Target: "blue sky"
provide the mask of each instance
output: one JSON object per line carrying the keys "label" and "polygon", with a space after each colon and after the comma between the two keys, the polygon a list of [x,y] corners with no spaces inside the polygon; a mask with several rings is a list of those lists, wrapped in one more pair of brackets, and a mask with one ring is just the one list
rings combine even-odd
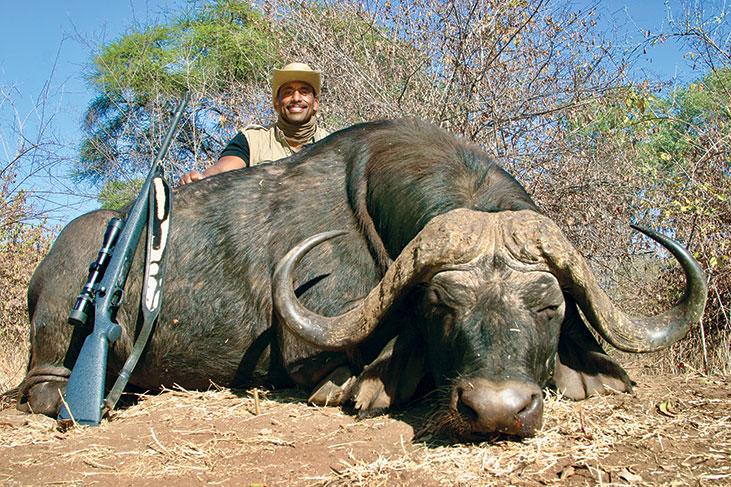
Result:
{"label": "blue sky", "polygon": [[[81,138],[80,125],[83,113],[94,94],[83,80],[85,66],[91,58],[94,47],[116,39],[135,23],[150,23],[161,17],[161,13],[176,3],[162,0],[123,0],[108,2],[85,0],[0,0],[3,14],[0,20],[0,88],[14,101],[14,109],[6,102],[0,109],[0,167],[4,167],[13,156],[17,148],[16,136],[8,128],[10,124],[18,126],[12,119],[16,112],[26,135],[36,134],[41,120],[48,121],[46,136],[52,136],[69,148],[63,153],[69,158],[73,158]],[[51,224],[63,224],[76,215],[97,207],[89,188],[75,186],[66,176],[71,166],[60,164],[48,169],[39,169],[37,176],[22,181],[26,188],[45,191],[48,199],[37,201],[38,209],[48,212]],[[40,99],[47,99],[46,112],[40,113],[34,109]],[[34,168],[44,166],[40,161],[33,164]]]}
{"label": "blue sky", "polygon": [[26,97],[37,96],[46,80],[54,73],[54,85],[63,85],[63,90],[70,98],[73,105],[79,103],[82,111],[91,93],[82,81],[83,66],[90,60],[93,46],[116,39],[135,23],[150,23],[161,17],[161,13],[176,3],[162,0],[121,0],[110,2],[86,0],[20,0],[1,0],[3,15],[0,20],[0,83],[4,86],[13,85]]}
{"label": "blue sky", "polygon": [[[617,33],[621,38],[619,42],[629,46],[635,46],[643,40],[646,32],[656,35],[662,32],[668,32],[670,19],[682,20],[683,16],[680,0],[574,0],[576,5],[583,10],[593,5],[600,16],[599,28]],[[641,56],[642,62],[638,65],[639,71],[636,76],[643,76],[651,80],[674,80],[681,85],[690,82],[699,75],[691,69],[689,60],[684,57],[687,52],[674,40],[670,39],[662,43],[658,43]]]}
{"label": "blue sky", "polygon": [[[159,19],[164,11],[182,3],[159,0],[123,0],[108,2],[85,0],[0,0],[3,13],[0,24],[0,87],[10,92],[21,119],[26,120],[30,131],[39,117],[33,110],[35,100],[42,96],[45,84],[50,79],[50,113],[55,114],[49,129],[69,147],[69,158],[82,137],[79,128],[82,115],[94,93],[83,81],[84,66],[91,58],[94,46],[115,40],[135,23],[147,24]],[[611,26],[639,41],[644,31],[658,32],[667,26],[666,7],[662,0],[631,1],[627,0],[576,0],[576,6],[596,5],[603,18],[601,25]],[[656,47],[647,54],[648,61],[643,64],[647,76],[667,80],[675,77],[682,82],[690,82],[699,73],[691,73],[681,51],[672,41]],[[96,200],[79,196],[89,188],[61,187],[67,167],[56,167],[56,187],[51,189],[53,203],[49,203],[49,208],[61,202],[62,207],[50,215],[53,223],[65,223],[69,218],[96,207]],[[8,161],[13,143],[7,133],[1,133],[7,122],[7,105],[0,109],[0,159]],[[44,184],[43,178],[30,179],[28,185]],[[671,0],[670,5],[676,8],[680,0]]]}

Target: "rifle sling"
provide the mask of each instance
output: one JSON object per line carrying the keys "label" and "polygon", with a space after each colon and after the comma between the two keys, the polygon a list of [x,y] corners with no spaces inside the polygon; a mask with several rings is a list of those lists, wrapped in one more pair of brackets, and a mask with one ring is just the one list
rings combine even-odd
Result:
{"label": "rifle sling", "polygon": [[143,323],[132,350],[104,403],[104,407],[108,410],[114,409],[139,359],[147,344],[162,303],[162,293],[168,253],[166,249],[172,211],[172,202],[170,186],[165,180],[160,169],[153,180],[148,198],[148,225],[144,280],[142,287],[142,306]]}

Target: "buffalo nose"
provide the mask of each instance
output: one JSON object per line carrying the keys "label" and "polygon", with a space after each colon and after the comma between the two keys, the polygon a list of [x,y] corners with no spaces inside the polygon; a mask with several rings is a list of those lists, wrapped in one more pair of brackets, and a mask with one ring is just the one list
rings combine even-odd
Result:
{"label": "buffalo nose", "polygon": [[457,408],[459,412],[471,420],[473,434],[480,435],[497,432],[524,437],[533,436],[542,423],[543,402],[541,389],[534,384],[511,381],[498,383],[484,380],[472,381],[457,388]]}

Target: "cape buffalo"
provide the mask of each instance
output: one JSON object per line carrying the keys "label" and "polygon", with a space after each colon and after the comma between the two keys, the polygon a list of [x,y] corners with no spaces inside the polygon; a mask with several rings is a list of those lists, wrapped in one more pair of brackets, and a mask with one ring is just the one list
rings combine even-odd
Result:
{"label": "cape buffalo", "polygon": [[[431,125],[407,120],[362,124],[343,130],[284,161],[218,175],[175,190],[166,287],[159,322],[129,383],[147,390],[177,384],[186,388],[206,388],[212,383],[234,387],[263,383],[280,387],[295,384],[312,389],[311,402],[354,405],[363,414],[400,404],[425,391],[438,389],[436,429],[452,438],[469,441],[493,432],[532,436],[542,421],[542,388],[551,382],[567,396],[576,399],[612,391],[630,391],[633,384],[621,366],[604,353],[578,312],[614,347],[633,352],[659,350],[684,336],[691,325],[701,319],[708,287],[699,264],[677,243],[653,232],[642,230],[670,250],[686,271],[687,289],[681,301],[669,311],[653,318],[634,318],[617,309],[600,287],[586,263],[551,220],[543,215],[522,186],[479,149]],[[33,276],[28,293],[32,347],[28,372],[19,390],[18,408],[53,415],[59,412],[59,398],[88,330],[66,324],[67,317],[87,276],[87,265],[96,258],[107,221],[119,212],[98,210],[69,222]],[[143,253],[140,248],[132,265],[126,299],[115,317],[123,328],[122,337],[110,346],[108,373],[119,371],[132,346],[138,320]]]}

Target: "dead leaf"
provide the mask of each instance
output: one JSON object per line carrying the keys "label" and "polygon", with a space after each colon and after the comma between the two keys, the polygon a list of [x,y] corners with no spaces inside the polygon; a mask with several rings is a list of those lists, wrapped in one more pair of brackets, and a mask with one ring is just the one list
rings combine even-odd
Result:
{"label": "dead leaf", "polygon": [[662,414],[669,417],[676,417],[677,413],[674,409],[671,403],[667,401],[666,401],[659,403],[657,406],[657,410]]}
{"label": "dead leaf", "polygon": [[562,471],[559,474],[559,480],[563,480],[571,476],[575,473],[575,469],[573,466],[569,465],[569,466],[564,467]]}
{"label": "dead leaf", "polygon": [[624,468],[618,472],[617,475],[624,480],[631,483],[642,482],[643,478],[640,476],[632,473],[626,468]]}

